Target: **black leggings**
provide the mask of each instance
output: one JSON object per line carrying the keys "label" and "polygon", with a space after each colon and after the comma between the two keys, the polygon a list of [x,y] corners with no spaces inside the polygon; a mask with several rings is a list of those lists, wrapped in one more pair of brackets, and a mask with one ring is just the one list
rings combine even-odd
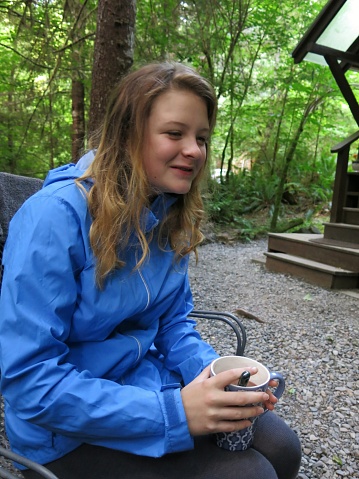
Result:
{"label": "black leggings", "polygon": [[[259,418],[253,447],[243,452],[231,452],[219,448],[209,436],[200,437],[195,439],[195,446],[193,450],[165,455],[160,458],[153,458],[135,455],[97,446],[85,444],[60,459],[45,465],[61,479],[217,479],[296,479],[299,468],[301,457],[301,447],[297,435],[274,413],[269,412]],[[28,470],[23,472],[25,479],[40,479],[37,473]]]}

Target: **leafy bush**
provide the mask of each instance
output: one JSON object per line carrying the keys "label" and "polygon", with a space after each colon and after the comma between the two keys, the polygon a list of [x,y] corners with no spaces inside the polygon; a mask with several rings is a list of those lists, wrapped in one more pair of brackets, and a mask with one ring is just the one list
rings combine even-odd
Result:
{"label": "leafy bush", "polygon": [[[278,176],[264,173],[262,168],[254,168],[250,171],[242,169],[236,173],[232,173],[226,178],[222,178],[222,182],[211,179],[205,199],[206,210],[209,220],[220,227],[226,226],[239,231],[239,235],[244,238],[251,238],[269,231],[269,225],[279,181]],[[300,223],[309,228],[311,224],[317,226],[316,216],[322,209],[327,208],[331,200],[335,163],[323,158],[317,165],[317,171],[295,169],[292,173],[292,177],[296,176],[296,180],[286,183],[285,191],[293,200],[293,206],[283,200],[280,211],[280,223],[285,231],[285,224]]]}

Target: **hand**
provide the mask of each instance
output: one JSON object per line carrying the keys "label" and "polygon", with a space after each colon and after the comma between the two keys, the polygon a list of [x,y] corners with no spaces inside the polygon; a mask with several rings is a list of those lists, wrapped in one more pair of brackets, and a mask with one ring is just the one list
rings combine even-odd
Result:
{"label": "hand", "polygon": [[247,392],[223,391],[228,384],[236,384],[240,376],[244,370],[248,370],[253,374],[257,373],[257,368],[241,368],[230,370],[220,373],[213,377],[210,377],[210,365],[194,380],[182,389],[181,394],[190,433],[194,436],[219,432],[231,432],[251,426],[251,421],[247,419],[253,417],[263,414],[264,410],[261,406],[253,406],[253,404],[260,403],[268,404],[269,408],[273,408],[273,404],[276,400],[270,391],[268,393],[260,392]]}
{"label": "hand", "polygon": [[[278,401],[278,397],[277,399],[269,388],[267,391],[266,391],[269,397],[268,401],[264,401],[264,405],[265,409],[272,410],[274,410],[275,406],[275,405]],[[269,382],[269,386],[272,387],[276,387],[278,383],[277,382],[276,380],[272,380]]]}

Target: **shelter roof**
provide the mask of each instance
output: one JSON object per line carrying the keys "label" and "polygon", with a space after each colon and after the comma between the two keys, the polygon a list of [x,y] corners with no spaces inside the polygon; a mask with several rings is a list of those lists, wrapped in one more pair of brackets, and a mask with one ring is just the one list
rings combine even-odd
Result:
{"label": "shelter roof", "polygon": [[294,50],[292,54],[295,63],[300,63],[303,59],[324,65],[328,65],[340,89],[350,108],[355,120],[359,127],[359,104],[346,78],[345,73],[349,70],[359,72],[359,0],[329,0],[302,38]]}

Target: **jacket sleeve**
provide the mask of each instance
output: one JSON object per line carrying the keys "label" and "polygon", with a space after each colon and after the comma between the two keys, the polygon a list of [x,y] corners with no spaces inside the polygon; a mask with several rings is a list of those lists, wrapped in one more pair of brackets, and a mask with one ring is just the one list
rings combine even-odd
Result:
{"label": "jacket sleeve", "polygon": [[189,433],[180,395],[180,390],[150,391],[137,387],[120,385],[115,382],[92,376],[88,370],[78,371],[74,365],[67,361],[68,351],[67,341],[71,330],[71,322],[77,299],[77,275],[84,265],[86,257],[83,224],[73,207],[61,199],[53,196],[46,197],[36,196],[25,203],[12,222],[4,255],[4,275],[0,302],[1,380],[2,394],[18,418],[42,427],[52,432],[76,438],[81,441],[156,457],[168,453],[193,448],[193,441]]}
{"label": "jacket sleeve", "polygon": [[211,346],[202,340],[199,334],[195,329],[196,323],[192,320],[188,318],[188,314],[193,310],[193,303],[187,271],[183,276],[183,281],[182,286],[176,293],[172,300],[171,305],[166,312],[160,319],[160,328],[156,338],[155,345],[159,352],[163,354],[166,368],[179,374],[182,376],[184,384],[188,384],[209,364],[219,356]]}

